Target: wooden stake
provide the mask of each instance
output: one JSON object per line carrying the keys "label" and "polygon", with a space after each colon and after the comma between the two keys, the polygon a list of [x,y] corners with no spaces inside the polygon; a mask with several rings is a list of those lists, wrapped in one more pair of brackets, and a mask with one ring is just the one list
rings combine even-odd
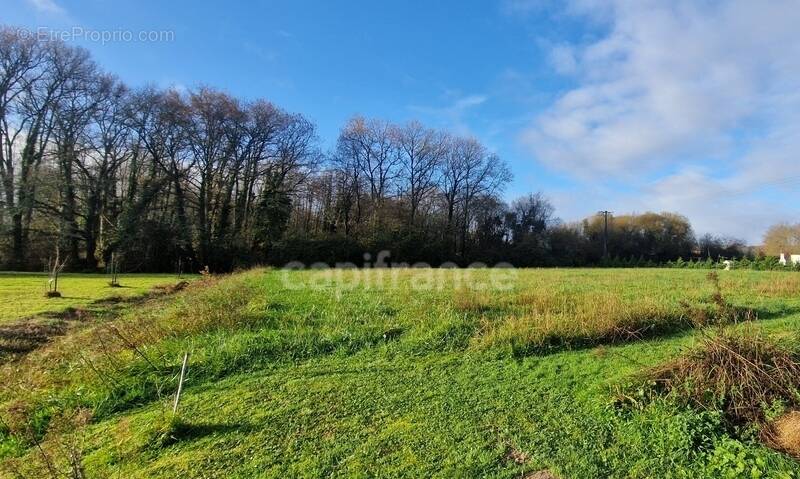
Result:
{"label": "wooden stake", "polygon": [[178,387],[176,395],[173,409],[173,413],[177,413],[180,398],[186,370],[188,361],[189,353],[187,352],[184,356],[181,370],[180,375]]}

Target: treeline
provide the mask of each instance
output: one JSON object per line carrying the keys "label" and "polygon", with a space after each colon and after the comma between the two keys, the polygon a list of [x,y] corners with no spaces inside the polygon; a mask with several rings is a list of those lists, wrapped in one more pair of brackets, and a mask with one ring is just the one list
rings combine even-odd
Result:
{"label": "treeline", "polygon": [[[604,224],[599,216],[574,224],[562,224],[545,196],[533,193],[506,205],[500,198],[512,175],[507,165],[477,140],[411,122],[401,125],[356,116],[343,126],[333,151],[322,152],[313,123],[300,114],[287,112],[265,100],[246,101],[208,87],[185,92],[170,89],[131,89],[96,65],[85,50],[54,41],[40,41],[25,32],[8,27],[0,29],[0,264],[7,269],[40,269],[54,254],[67,259],[71,270],[97,270],[115,259],[125,271],[197,270],[207,265],[213,272],[261,263],[363,262],[365,251],[390,250],[392,261],[435,264],[507,261],[517,265],[591,265],[603,261]],[[687,219],[678,215],[649,213],[611,218],[607,241],[610,255],[659,263],[677,258],[733,256],[741,254],[741,243],[708,237],[696,240]]]}

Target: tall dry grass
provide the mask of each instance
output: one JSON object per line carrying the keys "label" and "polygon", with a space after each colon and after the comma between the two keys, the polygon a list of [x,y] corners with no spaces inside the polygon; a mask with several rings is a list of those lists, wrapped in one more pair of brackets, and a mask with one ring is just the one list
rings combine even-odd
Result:
{"label": "tall dry grass", "polygon": [[553,347],[573,346],[635,339],[687,325],[688,316],[678,308],[673,308],[653,298],[643,298],[637,301],[625,301],[617,293],[608,291],[584,294],[578,297],[566,294],[528,293],[518,296],[514,303],[515,308],[507,317],[497,320],[486,320],[472,342],[475,347],[482,349],[503,345],[510,346],[516,353],[529,353]]}
{"label": "tall dry grass", "polygon": [[[638,284],[628,280],[624,274],[599,278],[599,284],[583,283],[576,284],[536,282],[530,287],[509,295],[492,295],[486,292],[459,291],[454,298],[455,309],[481,316],[480,326],[472,341],[473,348],[486,349],[499,346],[512,349],[516,354],[530,354],[554,348],[575,347],[642,339],[695,327],[730,324],[757,319],[756,312],[749,308],[732,304],[728,297],[734,290],[723,283],[718,275],[713,273],[694,276],[696,283],[655,282]],[[503,314],[491,314],[498,311]]]}

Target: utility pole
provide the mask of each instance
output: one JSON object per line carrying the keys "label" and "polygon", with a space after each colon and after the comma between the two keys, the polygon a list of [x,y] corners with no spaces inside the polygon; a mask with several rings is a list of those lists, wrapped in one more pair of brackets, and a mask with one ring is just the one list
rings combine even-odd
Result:
{"label": "utility pole", "polygon": [[604,210],[599,212],[599,214],[603,215],[604,219],[603,242],[603,257],[606,261],[608,258],[608,217],[612,212]]}

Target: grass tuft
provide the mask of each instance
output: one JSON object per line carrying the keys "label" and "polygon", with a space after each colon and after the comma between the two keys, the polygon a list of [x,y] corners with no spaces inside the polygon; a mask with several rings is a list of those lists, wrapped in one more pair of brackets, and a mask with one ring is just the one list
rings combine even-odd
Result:
{"label": "grass tuft", "polygon": [[735,425],[762,424],[766,422],[769,407],[780,404],[790,407],[800,406],[800,352],[797,348],[777,343],[754,330],[743,333],[722,333],[704,338],[702,345],[676,360],[651,370],[649,376],[655,384],[657,390],[671,394],[692,405],[710,409],[721,408],[729,422]]}

